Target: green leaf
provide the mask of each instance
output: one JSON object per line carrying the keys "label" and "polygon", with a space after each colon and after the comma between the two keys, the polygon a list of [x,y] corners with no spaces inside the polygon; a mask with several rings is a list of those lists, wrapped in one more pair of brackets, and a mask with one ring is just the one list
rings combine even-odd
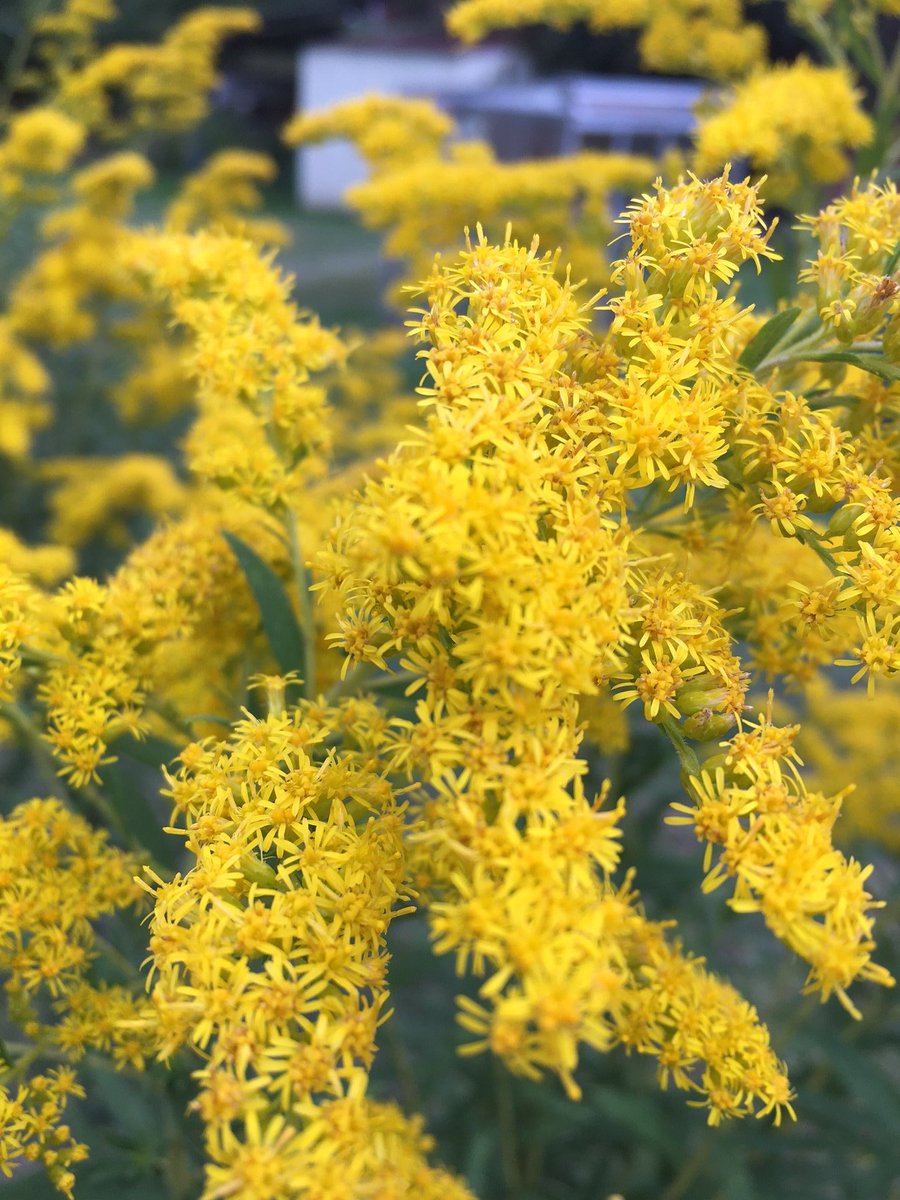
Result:
{"label": "green leaf", "polygon": [[148,735],[138,739],[129,734],[123,734],[110,744],[110,749],[119,757],[123,756],[153,767],[159,767],[170,764],[180,753],[181,747],[165,739],[152,735]]}
{"label": "green leaf", "polygon": [[827,363],[832,362],[845,363],[856,367],[890,382],[900,381],[900,366],[895,365],[880,357],[866,355],[849,351],[825,351],[818,353],[811,352],[803,356],[805,361]]}
{"label": "green leaf", "polygon": [[771,352],[782,339],[803,311],[795,305],[776,314],[765,323],[745,348],[739,358],[739,365],[752,372]]}
{"label": "green leaf", "polygon": [[305,679],[306,668],[304,639],[293,609],[280,579],[271,567],[244,541],[232,533],[223,530],[223,535],[237,558],[258,605],[262,624],[275,659],[283,673],[297,671]]}
{"label": "green leaf", "polygon": [[900,262],[900,240],[898,242],[886,263],[884,269],[884,275],[888,276],[893,274]]}
{"label": "green leaf", "polygon": [[[133,778],[126,779],[116,763],[102,767],[100,774],[103,788],[129,836],[160,863],[173,869],[177,866],[181,851],[178,839],[166,834],[163,827],[168,824],[168,811],[160,798],[158,810],[150,797],[144,794],[139,782]],[[111,745],[118,750],[121,738]],[[161,764],[158,760],[151,765],[159,768]]]}

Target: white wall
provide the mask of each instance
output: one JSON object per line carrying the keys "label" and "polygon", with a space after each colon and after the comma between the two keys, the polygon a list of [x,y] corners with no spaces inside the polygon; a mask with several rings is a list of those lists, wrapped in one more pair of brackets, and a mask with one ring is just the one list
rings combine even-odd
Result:
{"label": "white wall", "polygon": [[[433,98],[443,93],[471,91],[525,76],[527,70],[524,59],[515,51],[505,47],[448,48],[437,50],[355,46],[341,42],[304,47],[297,59],[297,111],[314,111],[370,92]],[[295,156],[295,185],[297,198],[305,208],[330,209],[345,207],[342,198],[346,188],[366,178],[366,168],[354,148],[347,142],[336,141],[317,146],[300,147]]]}

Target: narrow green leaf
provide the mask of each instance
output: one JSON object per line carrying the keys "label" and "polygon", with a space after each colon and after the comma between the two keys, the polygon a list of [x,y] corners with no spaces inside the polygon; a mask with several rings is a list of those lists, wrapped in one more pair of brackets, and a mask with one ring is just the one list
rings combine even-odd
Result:
{"label": "narrow green leaf", "polygon": [[818,353],[810,353],[803,356],[805,361],[829,363],[830,362],[845,363],[856,367],[890,382],[900,381],[900,367],[888,362],[883,358],[846,351],[825,351]]}
{"label": "narrow green leaf", "polygon": [[222,532],[238,561],[259,607],[262,625],[268,639],[274,657],[282,672],[296,671],[305,678],[305,650],[303,636],[282,582],[272,568],[244,541],[230,532]]}
{"label": "narrow green leaf", "polygon": [[[178,840],[163,831],[169,820],[168,807],[158,795],[152,798],[146,794],[134,778],[126,778],[120,764],[110,764],[103,767],[100,772],[103,789],[120,818],[130,838],[164,866],[174,869],[179,861],[181,850]],[[111,745],[117,750],[122,739],[118,739]],[[154,764],[157,768],[161,765],[158,759]]]}
{"label": "narrow green leaf", "polygon": [[783,338],[800,315],[802,310],[795,305],[776,314],[765,323],[745,348],[739,358],[739,364],[751,372],[767,357]]}
{"label": "narrow green leaf", "polygon": [[181,752],[181,747],[165,739],[150,734],[139,739],[127,734],[123,734],[112,742],[110,747],[117,757],[126,757],[153,767],[159,767],[170,764]]}

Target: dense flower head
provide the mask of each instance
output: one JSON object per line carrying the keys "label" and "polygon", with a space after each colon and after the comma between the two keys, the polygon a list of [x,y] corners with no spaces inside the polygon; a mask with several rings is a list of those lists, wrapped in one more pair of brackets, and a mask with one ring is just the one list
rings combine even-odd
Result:
{"label": "dense flower head", "polygon": [[157,45],[116,44],[92,56],[76,69],[62,74],[59,86],[59,106],[68,114],[108,140],[120,140],[133,133],[185,131],[197,123],[208,111],[208,95],[216,80],[214,62],[223,40],[236,34],[250,32],[258,27],[258,17],[251,9],[212,6],[187,13],[169,29]]}
{"label": "dense flower head", "polygon": [[[416,282],[427,275],[435,250],[457,250],[461,230],[477,222],[496,240],[510,224],[513,235],[527,243],[537,228],[548,244],[564,244],[574,275],[598,287],[608,281],[609,265],[605,249],[612,233],[611,198],[617,191],[631,191],[649,182],[654,170],[651,160],[635,154],[586,151],[565,157],[509,162],[498,160],[488,142],[452,140],[453,122],[430,101],[375,96],[338,105],[321,113],[299,114],[286,128],[283,135],[290,145],[303,144],[340,136],[351,139],[367,161],[372,177],[348,190],[347,199],[368,226],[385,231],[385,254],[404,261],[406,281]],[[401,153],[389,154],[376,134],[386,117],[407,130]]]}
{"label": "dense flower head", "polygon": [[24,459],[30,451],[34,434],[49,423],[52,412],[45,397],[50,387],[50,379],[42,363],[28,347],[9,317],[3,315],[0,319],[0,452],[7,458],[15,461]]}
{"label": "dense flower head", "polygon": [[[832,847],[831,830],[839,812],[841,798],[808,791],[798,771],[799,758],[792,747],[800,727],[778,727],[766,713],[757,722],[745,721],[730,742],[723,743],[724,755],[721,766],[710,760],[689,785],[697,807],[676,806],[694,826],[699,839],[707,841],[705,890],[712,890],[733,875],[736,887],[730,905],[738,912],[761,912],[771,930],[811,966],[807,990],[820,992],[823,1000],[835,991],[852,1014],[858,1015],[845,990],[857,978],[890,985],[890,974],[871,962],[873,918],[868,913],[879,906],[864,889],[870,871]],[[713,847],[718,848],[718,857],[710,869]]]}
{"label": "dense flower head", "polygon": [[737,86],[734,96],[725,100],[720,112],[712,109],[701,120],[697,136],[695,167],[701,173],[708,173],[733,160],[745,161],[753,172],[767,172],[766,196],[773,201],[787,202],[811,179],[820,183],[833,183],[846,176],[849,164],[847,152],[868,143],[873,135],[873,124],[861,106],[861,95],[845,71],[838,67],[819,67],[802,59],[790,65],[778,65],[759,72]]}
{"label": "dense flower head", "polygon": [[[415,293],[407,330],[337,334],[294,303],[294,281],[274,264],[285,230],[260,212],[275,163],[252,150],[217,150],[179,183],[156,231],[134,232],[135,200],[155,182],[150,160],[131,149],[189,129],[208,113],[222,41],[259,27],[245,8],[196,8],[153,45],[100,44],[113,0],[61,0],[35,23],[24,70],[9,76],[0,150],[0,230],[38,238],[0,313],[0,442],[12,505],[31,510],[25,530],[0,528],[0,731],[5,759],[57,775],[58,798],[20,803],[0,819],[0,975],[14,1040],[0,1041],[0,1172],[33,1161],[68,1198],[85,1150],[64,1120],[67,1099],[84,1095],[72,1071],[122,1070],[182,1114],[184,1088],[206,1151],[202,1200],[473,1200],[465,1183],[434,1165],[423,1119],[385,1099],[373,1067],[390,1010],[389,959],[408,950],[404,918],[419,910],[434,949],[470,980],[456,1004],[463,1056],[487,1051],[525,1080],[555,1076],[569,1101],[581,1099],[587,1052],[640,1054],[714,1126],[734,1118],[794,1116],[792,1083],[761,1015],[692,945],[699,922],[666,920],[639,894],[695,857],[701,903],[720,901],[781,941],[808,970],[805,990],[859,1018],[859,984],[893,985],[875,945],[876,888],[858,839],[896,842],[889,759],[900,669],[900,313],[897,187],[888,180],[895,71],[878,40],[898,0],[838,6],[827,0],[790,0],[787,12],[829,61],[765,68],[766,36],[742,0],[460,0],[447,22],[465,41],[546,18],[558,29],[636,30],[645,67],[736,83],[701,102],[695,151],[674,149],[662,161],[609,151],[505,163],[426,99],[368,96],[294,118],[284,133],[289,145],[348,139],[369,171],[347,200],[397,263],[394,297]],[[85,439],[66,457],[52,457],[85,399],[115,440],[178,416],[177,456],[110,451]],[[761,196],[795,203],[847,175],[852,150],[888,168],[801,220],[792,242],[764,214]],[[794,296],[757,311],[743,282],[798,245],[811,247]],[[651,847],[627,840],[654,802],[649,761],[683,785]],[[161,838],[151,763],[172,810]],[[633,193],[614,243],[613,205]],[[770,179],[732,178],[729,158]],[[768,704],[751,701],[763,676],[774,686]]]}
{"label": "dense flower head", "polygon": [[81,149],[85,139],[85,130],[78,122],[51,108],[35,107],[11,117],[4,141],[0,145],[0,169],[54,175],[66,170]]}
{"label": "dense flower head", "polygon": [[[366,1098],[367,1071],[374,1055],[376,1030],[387,1017],[385,933],[406,899],[402,807],[383,769],[370,767],[385,728],[375,705],[352,699],[346,713],[315,703],[238,722],[227,741],[188,744],[168,790],[193,863],[170,882],[154,880],[155,908],[151,924],[152,1008],[165,1056],[187,1041],[204,1053],[196,1106],[204,1120],[210,1161],[205,1196],[213,1197],[252,1187],[253,1197],[314,1197],[338,1170],[343,1183],[379,1181],[395,1195],[467,1195],[462,1186],[424,1166],[422,1134],[393,1108],[374,1105]],[[341,750],[328,750],[323,743],[338,726],[346,731]],[[384,1146],[373,1155],[372,1136]]]}
{"label": "dense flower head", "polygon": [[284,128],[283,135],[289,146],[337,137],[351,140],[372,170],[379,173],[419,160],[428,161],[439,158],[441,146],[453,127],[453,121],[429,100],[371,94],[343,102],[319,113],[299,113]]}
{"label": "dense flower head", "polygon": [[104,832],[96,831],[55,799],[24,802],[0,823],[0,882],[4,899],[0,912],[0,966],[11,1005],[28,1006],[44,992],[54,999],[64,996],[82,981],[92,956],[93,935],[92,920],[135,901],[139,894],[133,881],[136,862],[110,845]]}
{"label": "dense flower head", "polygon": [[53,1187],[71,1200],[74,1195],[75,1175],[71,1168],[85,1159],[88,1147],[75,1139],[64,1118],[69,1098],[84,1097],[84,1091],[70,1068],[62,1067],[38,1074],[14,1087],[0,1086],[0,1169],[7,1178],[21,1162],[38,1163],[43,1166]]}
{"label": "dense flower head", "polygon": [[159,517],[178,512],[185,505],[185,489],[168,460],[153,455],[127,454],[114,459],[54,459],[42,474],[54,483],[51,504],[52,517],[49,529],[54,539],[66,546],[77,546],[101,534],[112,540],[127,543],[126,518],[137,511]]}
{"label": "dense flower head", "polygon": [[[349,607],[338,642],[351,658],[381,666],[396,661],[413,676],[408,691],[418,697],[413,721],[396,720],[387,735],[393,764],[428,786],[412,798],[412,876],[428,902],[436,950],[455,953],[458,968],[486,977],[478,1001],[461,1000],[460,1022],[477,1037],[470,1050],[491,1048],[516,1072],[535,1077],[548,1068],[558,1074],[571,1097],[581,1094],[574,1077],[581,1043],[607,1050],[619,1043],[661,1057],[661,1078],[702,1095],[712,1120],[789,1104],[790,1088],[753,1011],[645,920],[628,885],[614,886],[622,805],[609,807],[606,788],[592,801],[584,793],[577,700],[627,662],[635,613],[627,527],[617,519],[621,499],[599,439],[581,436],[579,418],[589,419],[590,397],[575,380],[572,368],[586,337],[586,311],[568,284],[554,277],[554,258],[512,243],[493,248],[481,237],[453,264],[436,263],[414,332],[425,344],[425,428],[394,454],[338,526],[320,567]],[[717,1036],[738,1018],[748,1030],[741,1053],[726,1060],[714,1047]],[[678,1014],[696,1004],[707,1016],[684,1040],[670,1038]],[[673,971],[676,978],[657,991],[657,980]]]}
{"label": "dense flower head", "polygon": [[253,243],[241,237],[204,233],[194,237],[176,234],[136,241],[131,249],[132,261],[171,304],[176,320],[190,332],[192,347],[186,365],[198,380],[198,415],[187,446],[191,471],[246,501],[274,511],[281,510],[320,469],[330,443],[323,390],[311,377],[342,360],[342,342],[312,318],[301,318],[289,297],[289,281],[257,254]]}
{"label": "dense flower head", "polygon": [[168,207],[165,226],[179,232],[204,228],[250,238],[262,245],[282,245],[290,238],[284,226],[274,219],[253,215],[262,205],[261,187],[273,180],[277,172],[276,163],[266,155],[242,150],[225,150],[212,155],[199,170],[185,178],[178,194]]}
{"label": "dense flower head", "polygon": [[75,173],[71,182],[74,204],[51,212],[42,223],[41,235],[50,245],[37,255],[12,286],[9,303],[9,321],[16,334],[36,342],[62,347],[90,339],[102,328],[105,312],[112,303],[138,300],[141,291],[123,263],[123,249],[126,238],[125,219],[130,215],[136,194],[153,182],[153,170],[145,158],[129,150],[107,156]]}
{"label": "dense flower head", "polygon": [[591,31],[604,32],[638,27],[642,29],[639,45],[643,65],[651,71],[684,72],[718,78],[741,77],[766,57],[766,32],[757,24],[745,21],[741,0],[575,0],[457,0],[446,19],[451,32],[465,41],[476,41],[495,29],[545,22],[556,28],[567,29],[577,22],[585,22]]}
{"label": "dense flower head", "polygon": [[897,323],[896,315],[900,310],[900,285],[885,268],[895,248],[897,228],[900,221],[900,196],[892,181],[878,186],[873,179],[863,186],[857,179],[847,195],[833,202],[816,215],[801,220],[818,241],[817,254],[799,278],[816,285],[816,300],[822,320],[832,327],[837,337],[847,343],[874,335],[887,318],[888,326],[884,333],[884,346],[889,359],[898,357],[893,328]]}

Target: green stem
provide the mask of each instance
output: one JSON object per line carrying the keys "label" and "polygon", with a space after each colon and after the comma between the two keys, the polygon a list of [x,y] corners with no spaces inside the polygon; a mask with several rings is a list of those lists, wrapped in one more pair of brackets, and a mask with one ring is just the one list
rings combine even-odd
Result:
{"label": "green stem", "polygon": [[857,164],[857,171],[866,172],[886,165],[885,161],[890,153],[897,115],[900,110],[900,38],[898,38],[890,60],[881,79],[873,114],[875,125],[875,132],[871,143],[861,151]]}
{"label": "green stem", "polygon": [[795,535],[796,539],[809,548],[826,564],[833,575],[838,575],[838,565],[831,552],[824,547],[818,534],[811,530],[797,528]]}
{"label": "green stem", "polygon": [[283,514],[283,521],[297,589],[299,603],[301,624],[305,643],[305,668],[304,693],[307,699],[315,699],[316,663],[316,639],[315,616],[307,580],[306,567],[302,553],[296,516],[292,509],[286,507]]}
{"label": "green stem", "polygon": [[106,959],[118,969],[129,982],[141,982],[141,975],[139,969],[116,947],[103,935],[94,928],[94,943]]}
{"label": "green stem", "polygon": [[821,349],[824,339],[823,331],[819,327],[813,334],[794,343],[780,353],[768,356],[759,363],[753,373],[757,375],[763,375],[774,367],[805,361],[803,354],[809,351]]}
{"label": "green stem", "polygon": [[674,746],[683,770],[693,776],[699,776],[701,768],[696,753],[686,740],[682,732],[672,716],[668,716],[658,723]]}
{"label": "green stem", "polygon": [[834,65],[850,70],[850,63],[834,31],[819,13],[812,8],[805,5],[798,5],[797,21],[805,30],[811,39],[821,51],[827,60]]}
{"label": "green stem", "polygon": [[499,1132],[501,1163],[508,1196],[512,1200],[518,1200],[522,1190],[522,1174],[519,1165],[515,1110],[511,1082],[508,1072],[498,1060],[493,1059],[493,1068]]}

